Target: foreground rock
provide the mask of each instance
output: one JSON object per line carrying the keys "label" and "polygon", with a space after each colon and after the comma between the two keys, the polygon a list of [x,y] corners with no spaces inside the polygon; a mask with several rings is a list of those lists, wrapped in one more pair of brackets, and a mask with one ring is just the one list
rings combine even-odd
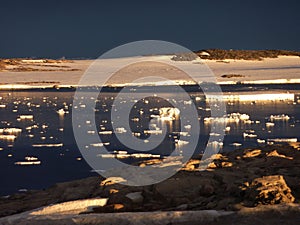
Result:
{"label": "foreground rock", "polygon": [[[43,191],[35,191],[14,195],[9,198],[0,200],[0,215],[5,216],[15,214],[47,205],[79,199],[96,198],[107,198],[107,204],[102,206],[98,204],[79,209],[74,209],[79,218],[87,218],[85,216],[93,216],[88,218],[96,218],[99,213],[138,212],[153,211],[214,210],[236,211],[237,218],[248,217],[247,210],[252,209],[251,213],[257,213],[255,209],[263,210],[268,205],[280,206],[284,204],[287,208],[293,206],[291,213],[287,209],[288,214],[296,212],[299,218],[300,180],[300,155],[299,146],[294,144],[294,146],[267,146],[262,149],[248,149],[215,155],[214,160],[204,172],[199,169],[201,160],[193,159],[180,171],[175,175],[167,180],[157,184],[143,187],[133,187],[121,185],[116,182],[119,178],[104,179],[99,177],[92,177],[77,181],[58,184],[53,187]],[[155,161],[141,163],[142,167],[150,163],[158,163]],[[286,219],[294,220],[287,215]]]}
{"label": "foreground rock", "polygon": [[96,225],[100,224],[123,225],[143,225],[147,224],[151,225],[180,224],[209,224],[217,222],[219,218],[223,216],[227,216],[232,214],[232,212],[228,212],[212,210],[196,211],[183,211],[161,212],[153,212],[131,213],[98,214],[89,215],[61,214],[50,213],[46,213],[42,215],[35,215],[40,211],[36,211],[23,213],[18,215],[7,217],[0,219],[0,225],[16,224],[21,225],[54,225]]}
{"label": "foreground rock", "polygon": [[246,193],[245,197],[250,199],[251,201],[252,199],[251,206],[254,206],[258,204],[263,204],[265,205],[269,204],[290,203],[295,201],[295,199],[291,192],[291,190],[287,185],[282,175],[278,175],[276,176],[266,176],[259,178],[255,178],[247,190],[246,188]]}
{"label": "foreground rock", "polygon": [[[73,213],[57,213],[52,210],[50,211],[45,208],[10,216],[8,217],[0,218],[0,225],[8,225],[12,224],[25,225],[90,225],[108,224],[113,225],[163,225],[167,224],[178,225],[188,225],[192,224],[197,225],[212,225],[221,224],[225,225],[238,224],[248,225],[257,224],[265,224],[280,225],[284,222],[291,225],[298,225],[300,220],[300,209],[299,205],[293,204],[282,204],[278,205],[259,206],[254,208],[244,208],[236,212],[221,211],[213,210],[189,211],[170,211],[140,212],[135,212],[96,214],[90,214],[80,215]],[[59,208],[57,205],[53,207]]]}

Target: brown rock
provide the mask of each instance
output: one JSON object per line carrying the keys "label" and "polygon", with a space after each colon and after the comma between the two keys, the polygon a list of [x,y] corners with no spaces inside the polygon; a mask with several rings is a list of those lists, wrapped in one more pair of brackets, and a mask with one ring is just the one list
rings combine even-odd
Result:
{"label": "brown rock", "polygon": [[274,175],[272,176],[266,176],[259,178],[254,179],[247,190],[246,189],[246,193],[245,197],[250,201],[252,205],[265,204],[291,203],[295,201],[295,199],[291,192],[291,190],[287,185],[282,175]]}
{"label": "brown rock", "polygon": [[199,167],[200,161],[201,160],[193,159],[188,162],[186,164],[183,169],[184,170],[191,171],[195,170],[195,168]]}
{"label": "brown rock", "polygon": [[117,189],[113,188],[111,189],[109,189],[109,194],[114,194],[119,192]]}
{"label": "brown rock", "polygon": [[254,150],[246,150],[244,153],[243,158],[250,158],[259,156],[261,154],[261,150],[260,149],[256,149]]}
{"label": "brown rock", "polygon": [[227,197],[227,198],[222,199],[217,202],[217,208],[219,209],[230,210],[232,209],[234,204],[237,202],[236,198],[231,197]]}
{"label": "brown rock", "polygon": [[94,207],[93,210],[95,213],[106,213],[121,212],[130,211],[128,210],[130,209],[123,204],[110,204],[112,205],[107,205],[99,207]]}
{"label": "brown rock", "polygon": [[217,166],[214,162],[211,162],[210,164],[209,162],[208,169],[213,169],[217,168]]}
{"label": "brown rock", "polygon": [[281,154],[280,154],[275,150],[267,154],[268,157],[277,157],[284,158],[292,160],[293,158],[294,157],[289,157],[285,155]]}
{"label": "brown rock", "polygon": [[211,183],[211,182],[204,184],[201,186],[199,187],[201,187],[199,191],[200,195],[206,196],[210,196],[214,194],[215,190],[214,184],[213,186]]}
{"label": "brown rock", "polygon": [[233,163],[231,162],[222,162],[221,165],[223,167],[232,167],[233,165]]}
{"label": "brown rock", "polygon": [[131,202],[135,204],[139,204],[143,202],[144,198],[142,194],[142,192],[131,192],[133,193],[129,193],[124,197],[128,197],[126,198],[130,199]]}

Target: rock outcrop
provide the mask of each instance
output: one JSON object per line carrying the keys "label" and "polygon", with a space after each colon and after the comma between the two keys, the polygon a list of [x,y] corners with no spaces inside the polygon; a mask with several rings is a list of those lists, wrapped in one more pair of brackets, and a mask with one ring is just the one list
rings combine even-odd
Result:
{"label": "rock outcrop", "polygon": [[[26,193],[13,195],[5,199],[0,199],[0,217],[18,213],[47,205],[79,199],[94,198],[108,198],[107,205],[93,207],[88,211],[84,211],[80,213],[103,213],[112,212],[170,210],[240,210],[246,207],[252,207],[262,205],[288,204],[293,203],[298,204],[300,197],[300,175],[299,171],[300,159],[300,152],[298,147],[277,145],[257,149],[237,150],[233,152],[219,154],[212,156],[214,160],[206,170],[201,170],[200,164],[202,160],[196,158],[187,163],[179,172],[172,177],[160,183],[142,187],[126,186],[118,183],[119,178],[104,179],[100,177],[92,177],[77,181],[61,183],[43,191],[30,191]],[[159,163],[159,160],[152,160],[151,164]],[[144,162],[140,164],[144,166],[150,163]]]}
{"label": "rock outcrop", "polygon": [[251,201],[251,206],[255,206],[259,204],[265,204],[263,205],[269,204],[274,205],[272,204],[289,203],[293,203],[295,200],[294,196],[292,195],[291,190],[287,185],[282,175],[274,175],[272,176],[262,176],[264,177],[254,179],[250,185],[246,190],[246,194],[245,198]]}

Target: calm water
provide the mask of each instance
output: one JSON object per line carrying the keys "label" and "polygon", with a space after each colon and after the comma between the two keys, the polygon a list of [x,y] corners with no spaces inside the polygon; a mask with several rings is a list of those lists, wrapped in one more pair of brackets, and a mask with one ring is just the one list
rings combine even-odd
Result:
{"label": "calm water", "polygon": [[[30,92],[0,92],[0,175],[2,179],[0,190],[0,195],[6,195],[16,192],[21,189],[38,189],[45,188],[56,183],[95,175],[90,167],[85,163],[75,142],[72,127],[72,118],[71,111],[74,92]],[[246,121],[236,121],[228,122],[223,147],[224,151],[242,147],[258,146],[272,138],[300,138],[300,105],[292,102],[273,102],[235,102],[226,104],[228,114],[235,113],[246,114],[251,117]],[[132,135],[132,132],[139,134],[143,140],[149,136],[142,131],[149,129],[149,121],[155,110],[164,107],[171,107],[167,101],[157,98],[151,98],[136,102],[135,107],[130,113],[132,131],[120,131],[121,135]],[[207,143],[212,124],[203,119],[210,117],[209,105],[205,103],[200,93],[190,93],[198,110],[200,127],[201,128],[200,137],[196,153],[203,151]],[[111,131],[110,116],[110,110],[116,94],[112,93],[107,93],[99,96],[95,114],[98,131]],[[168,122],[168,134],[164,139],[163,143],[152,151],[153,154],[168,155],[174,150],[176,139],[180,131],[189,131],[188,127],[181,129],[177,120]],[[118,141],[113,133],[104,133],[100,137],[104,143],[108,143],[106,147],[111,152],[118,150],[132,151]],[[18,165],[14,163],[26,161],[24,157],[34,157],[42,163],[38,165]],[[290,119],[280,120],[272,120],[269,115],[280,115],[283,114],[288,115]],[[173,100],[174,95],[165,93],[165,99]],[[123,99],[124,103],[136,100],[135,99]],[[57,113],[60,109],[67,113],[63,114]],[[216,140],[219,134],[215,132]],[[19,128],[14,130],[5,128]],[[142,107],[143,114],[139,113]],[[160,129],[159,124],[155,128]],[[188,108],[189,103],[185,103]],[[95,135],[92,131],[90,135]],[[251,137],[243,137],[249,135]]]}

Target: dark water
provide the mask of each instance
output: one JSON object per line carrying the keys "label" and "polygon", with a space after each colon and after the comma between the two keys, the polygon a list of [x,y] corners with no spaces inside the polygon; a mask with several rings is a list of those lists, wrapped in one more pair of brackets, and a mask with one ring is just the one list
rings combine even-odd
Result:
{"label": "dark water", "polygon": [[[22,189],[42,189],[59,182],[82,178],[95,175],[92,170],[82,158],[75,141],[72,128],[72,118],[71,111],[74,92],[25,92],[1,92],[0,121],[0,128],[20,128],[21,132],[12,133],[8,130],[4,130],[0,139],[0,174],[1,178],[0,195],[10,194]],[[231,122],[226,125],[231,131],[227,131],[224,140],[223,151],[231,150],[240,147],[250,147],[262,145],[264,143],[258,143],[257,139],[266,141],[271,138],[300,138],[300,107],[299,103],[289,102],[272,101],[267,102],[237,102],[226,104],[228,114],[238,112],[242,114],[248,114],[251,118],[247,121]],[[132,131],[141,134],[140,138],[144,139],[148,136],[142,132],[147,128],[151,116],[150,109],[171,106],[168,102],[162,99],[153,98],[148,100],[148,104],[142,101],[136,103],[136,108],[131,111],[131,118],[139,118],[139,121],[130,122]],[[211,124],[203,122],[205,117],[210,117],[209,107],[203,99],[201,93],[190,93],[198,110],[200,129],[200,139],[195,154],[202,152],[206,146],[211,128]],[[110,110],[117,93],[107,93],[100,96],[97,105],[97,111],[95,115],[99,131],[112,129],[110,122]],[[178,121],[170,121],[168,125],[168,134],[161,145],[151,152],[156,154],[167,155],[173,151],[178,132],[185,129],[179,127]],[[110,151],[121,150],[132,151],[119,142],[113,134],[106,134],[101,136],[102,141],[110,144],[106,147]],[[25,166],[15,165],[15,162],[23,161],[27,156],[39,158],[41,165],[29,165]],[[279,115],[284,114],[289,116],[289,120],[279,120],[271,121],[270,115]],[[174,94],[166,93],[164,98],[172,100]],[[258,135],[256,137],[244,137],[242,133]],[[21,115],[31,115],[34,117],[28,119],[20,118]],[[16,135],[15,140],[6,139],[7,135]],[[59,109],[63,109],[67,113],[63,115],[57,114]],[[269,122],[273,122],[275,126],[265,126]],[[139,114],[139,108],[143,108],[144,114]],[[233,143],[237,143],[242,145],[235,147]],[[125,135],[131,134],[128,130]],[[135,99],[126,99],[130,101]]]}

